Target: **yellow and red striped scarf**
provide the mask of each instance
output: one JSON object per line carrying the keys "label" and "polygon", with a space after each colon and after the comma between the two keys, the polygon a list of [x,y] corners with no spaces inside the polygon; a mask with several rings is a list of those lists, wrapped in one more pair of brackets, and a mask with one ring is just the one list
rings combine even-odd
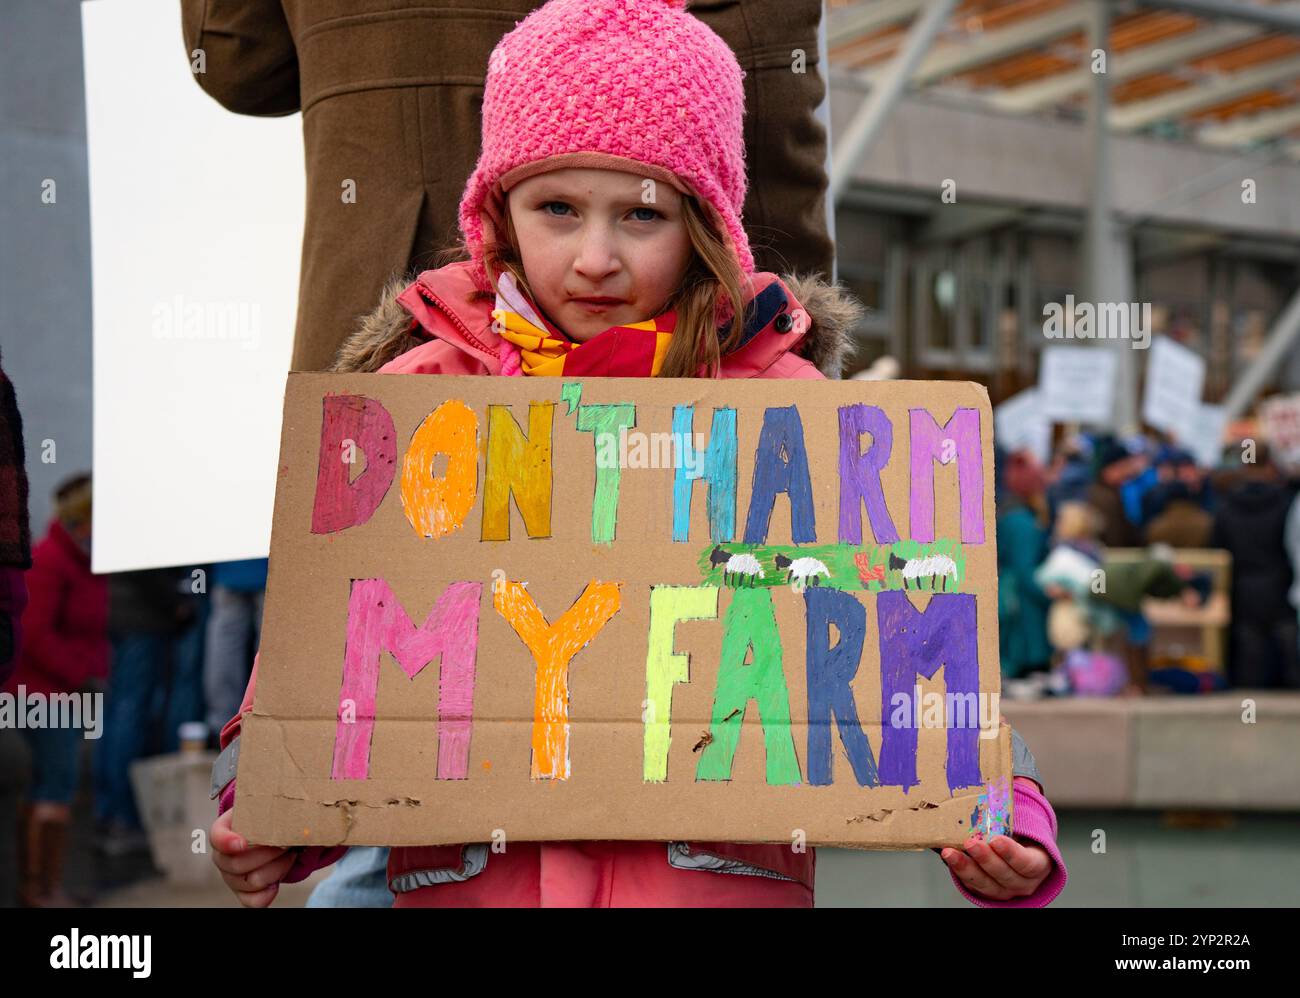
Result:
{"label": "yellow and red striped scarf", "polygon": [[517,286],[508,270],[499,277],[496,307],[492,310],[493,329],[509,346],[503,353],[501,374],[506,375],[541,376],[598,375],[632,377],[652,377],[658,375],[671,342],[677,315],[671,310],[644,321],[611,327],[582,343],[574,342],[539,313]]}

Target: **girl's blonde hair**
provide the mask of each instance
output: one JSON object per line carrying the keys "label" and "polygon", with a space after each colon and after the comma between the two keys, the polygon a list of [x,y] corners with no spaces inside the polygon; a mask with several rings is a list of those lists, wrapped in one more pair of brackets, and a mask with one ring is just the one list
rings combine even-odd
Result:
{"label": "girl's blonde hair", "polygon": [[[694,251],[680,286],[663,309],[677,311],[675,331],[658,377],[693,377],[702,366],[715,377],[722,355],[734,348],[743,336],[745,301],[741,288],[745,279],[734,256],[711,223],[694,196],[682,196],[684,223]],[[510,213],[506,208],[505,238],[484,244],[484,263],[491,275],[509,270],[522,290],[536,303],[536,298],[526,279]],[[463,244],[440,253],[435,266],[470,257]],[[716,320],[725,309],[731,316],[724,336]],[[475,299],[495,299],[492,293],[476,292]]]}

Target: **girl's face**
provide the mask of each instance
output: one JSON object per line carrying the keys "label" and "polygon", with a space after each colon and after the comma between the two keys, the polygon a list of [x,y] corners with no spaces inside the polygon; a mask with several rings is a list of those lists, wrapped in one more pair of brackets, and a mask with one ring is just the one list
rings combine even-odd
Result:
{"label": "girl's face", "polygon": [[682,196],[673,186],[628,172],[582,168],[562,168],[529,178],[510,190],[507,202],[525,274],[540,310],[575,341],[584,342],[609,327],[647,320],[662,312],[686,274],[693,251],[683,213]]}

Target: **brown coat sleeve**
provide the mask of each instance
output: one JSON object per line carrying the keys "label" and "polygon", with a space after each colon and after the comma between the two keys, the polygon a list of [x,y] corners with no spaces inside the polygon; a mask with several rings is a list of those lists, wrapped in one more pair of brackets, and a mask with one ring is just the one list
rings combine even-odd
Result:
{"label": "brown coat sleeve", "polygon": [[197,49],[203,52],[203,71],[193,73],[202,89],[230,111],[250,115],[281,116],[299,111],[299,76],[296,48],[279,0],[182,0],[182,25],[187,57],[193,70]]}
{"label": "brown coat sleeve", "polygon": [[687,10],[719,34],[731,46],[745,74],[745,144],[750,185],[744,208],[744,220],[758,270],[779,273],[818,273],[830,280],[834,250],[827,228],[825,196],[828,183],[826,168],[827,133],[815,114],[827,93],[818,51],[818,31],[822,15],[822,0],[693,0]]}

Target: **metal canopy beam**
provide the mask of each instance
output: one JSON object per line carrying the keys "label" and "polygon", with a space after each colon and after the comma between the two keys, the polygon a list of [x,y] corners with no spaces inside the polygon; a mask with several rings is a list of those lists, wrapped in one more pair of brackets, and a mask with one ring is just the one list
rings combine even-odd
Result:
{"label": "metal canopy beam", "polygon": [[971,238],[1021,221],[1029,211],[1025,208],[970,204],[934,204],[932,199],[932,212],[928,221],[914,237],[917,243],[949,243]]}
{"label": "metal canopy beam", "polygon": [[1203,128],[1197,135],[1198,142],[1216,146],[1235,146],[1272,138],[1285,134],[1292,129],[1300,126],[1300,104],[1275,111],[1265,112],[1244,120],[1234,120],[1227,124]]}
{"label": "metal canopy beam", "polygon": [[1201,85],[1185,88],[1163,96],[1130,104],[1112,110],[1109,117],[1110,127],[1123,131],[1135,130],[1168,118],[1175,118],[1187,113],[1222,103],[1282,81],[1290,81],[1300,75],[1300,55],[1272,61],[1250,69],[1223,76]]}
{"label": "metal canopy beam", "polygon": [[1175,10],[1200,16],[1224,18],[1254,23],[1276,30],[1300,33],[1300,14],[1280,6],[1267,7],[1242,0],[1140,0],[1142,6]]}
{"label": "metal canopy beam", "polygon": [[[1245,25],[1219,25],[1126,52],[1111,54],[1106,68],[1113,84],[1142,75],[1182,64],[1189,60],[1248,41],[1263,34],[1260,29]],[[1086,66],[1035,82],[989,94],[989,104],[1003,110],[1020,113],[1041,110],[1086,91],[1092,79],[1092,72]]]}
{"label": "metal canopy beam", "polygon": [[1196,256],[1228,246],[1229,238],[1220,233],[1188,232],[1172,233],[1155,233],[1138,240],[1135,256],[1135,264],[1144,266]]}
{"label": "metal canopy beam", "polygon": [[[1044,15],[1026,19],[1012,26],[980,33],[932,52],[908,78],[914,84],[925,85],[947,76],[966,71],[999,59],[1040,45],[1086,26],[1089,7],[1084,3],[1075,3]],[[868,72],[863,76],[872,84],[892,71],[892,66]]]}
{"label": "metal canopy beam", "polygon": [[930,44],[955,7],[957,0],[932,0],[922,16],[913,23],[901,49],[873,86],[871,92],[855,114],[834,154],[828,192],[832,203],[837,203],[850,182],[853,174]]}
{"label": "metal canopy beam", "polygon": [[1236,419],[1247,410],[1300,335],[1300,290],[1297,290],[1276,321],[1259,353],[1233,385],[1223,404],[1227,420]]}
{"label": "metal canopy beam", "polygon": [[909,20],[926,5],[924,0],[876,0],[846,10],[833,13],[828,20],[828,46],[837,47],[854,41],[879,29]]}
{"label": "metal canopy beam", "polygon": [[[1086,292],[1093,303],[1133,301],[1132,251],[1130,234],[1114,215],[1112,139],[1107,126],[1111,83],[1108,73],[1099,73],[1092,76],[1087,121],[1087,146],[1090,152],[1089,200],[1085,220],[1084,251]],[[1106,344],[1098,343],[1096,349],[1111,349],[1115,354],[1115,390],[1111,425],[1121,433],[1134,432],[1138,426],[1135,355],[1128,341],[1116,338]],[[1088,49],[1105,48],[1110,37],[1111,7],[1109,0],[1093,0],[1087,5]]]}

